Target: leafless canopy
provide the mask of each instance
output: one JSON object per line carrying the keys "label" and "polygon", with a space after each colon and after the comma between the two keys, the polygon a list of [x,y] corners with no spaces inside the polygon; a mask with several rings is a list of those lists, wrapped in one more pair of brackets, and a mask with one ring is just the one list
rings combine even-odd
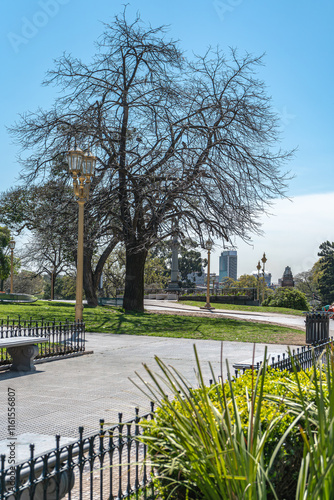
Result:
{"label": "leafless canopy", "polygon": [[203,57],[197,56],[190,62],[185,59],[175,43],[164,39],[165,28],[146,28],[138,18],[130,25],[123,14],[111,25],[106,25],[104,34],[97,44],[99,50],[93,61],[88,64],[64,54],[48,74],[45,85],[54,84],[61,93],[52,110],[26,114],[13,128],[24,149],[34,153],[24,160],[29,180],[48,173],[50,161],[76,143],[91,148],[98,157],[98,174],[95,181],[94,204],[102,210],[111,212],[122,238],[150,246],[156,238],[170,231],[172,217],[178,214],[181,226],[203,238],[207,230],[221,238],[227,239],[232,233],[244,237],[257,228],[256,217],[270,199],[283,194],[285,179],[280,170],[282,163],[290,155],[281,151],[272,152],[277,145],[278,133],[277,124],[262,82],[258,81],[253,71],[262,59],[246,55],[240,58],[233,49],[228,58],[219,50],[209,50]]}
{"label": "leafless canopy", "polygon": [[25,114],[13,130],[25,150],[33,151],[29,158],[24,158],[26,179],[33,181],[48,174],[50,162],[73,145],[90,148],[98,158],[97,175],[93,183],[92,204],[98,218],[101,213],[110,215],[114,230],[130,252],[149,248],[159,240],[171,234],[173,217],[178,216],[180,231],[198,237],[202,243],[208,234],[227,240],[234,234],[245,238],[258,228],[257,218],[272,198],[279,197],[284,193],[286,177],[281,172],[282,163],[291,155],[277,148],[278,124],[263,84],[256,76],[257,66],[261,64],[261,58],[247,54],[241,57],[232,49],[227,57],[219,50],[208,50],[204,56],[196,56],[190,61],[185,58],[174,41],[166,40],[166,27],[153,28],[145,26],[139,18],[129,24],[125,12],[110,25],[105,25],[105,32],[97,44],[97,55],[87,64],[67,54],[63,55],[48,74],[44,85],[54,84],[61,93],[51,110]]}

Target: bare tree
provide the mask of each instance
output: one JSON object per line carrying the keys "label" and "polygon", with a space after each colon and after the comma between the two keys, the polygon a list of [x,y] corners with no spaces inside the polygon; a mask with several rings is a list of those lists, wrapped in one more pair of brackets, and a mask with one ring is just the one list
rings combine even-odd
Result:
{"label": "bare tree", "polygon": [[[49,274],[53,290],[56,277],[65,272],[71,272],[76,263],[77,253],[77,207],[73,200],[73,190],[60,177],[29,189],[17,188],[3,193],[0,202],[0,221],[5,221],[12,230],[19,234],[28,229],[30,237],[21,251],[20,256],[24,265],[35,270],[35,275]],[[97,306],[97,290],[102,270],[106,260],[118,241],[114,236],[109,221],[111,217],[98,213],[87,204],[85,224],[84,257],[84,277],[83,284],[88,305]],[[51,289],[51,298],[53,294]]]}
{"label": "bare tree", "polygon": [[[14,273],[13,280],[13,287],[14,293],[20,293],[34,295],[38,295],[42,296],[44,289],[44,278],[40,275],[36,275],[35,272],[24,270],[20,270],[22,271]],[[7,278],[4,284],[4,289],[10,289],[10,278]]]}
{"label": "bare tree", "polygon": [[35,230],[24,248],[20,253],[20,258],[23,266],[28,266],[34,270],[35,276],[39,276],[47,274],[50,278],[51,286],[51,301],[54,297],[54,292],[55,280],[59,275],[73,271],[74,262],[69,261],[64,254],[66,254],[67,249],[65,244],[65,240],[60,239],[53,233],[51,239],[48,232],[40,232]]}
{"label": "bare tree", "polygon": [[204,56],[196,56],[188,62],[174,41],[165,39],[166,27],[153,28],[144,26],[139,18],[129,24],[125,12],[110,25],[105,25],[105,32],[97,44],[98,52],[89,64],[65,54],[57,61],[54,69],[48,73],[45,85],[54,84],[61,93],[51,110],[26,114],[12,129],[24,149],[33,150],[33,155],[25,159],[25,179],[32,183],[48,173],[50,160],[76,143],[91,148],[98,157],[97,174],[92,184],[91,210],[96,212],[96,224],[101,213],[109,217],[115,235],[124,243],[126,251],[126,271],[124,309],[143,310],[144,266],[148,250],[160,240],[172,236],[172,218],[178,215],[181,234],[199,238],[201,245],[209,235],[228,241],[233,234],[247,239],[250,233],[259,230],[258,216],[272,199],[284,193],[286,177],[281,171],[281,166],[291,153],[276,150],[278,135],[277,120],[262,82],[256,77],[256,69],[263,59],[246,54],[240,57],[233,49],[228,58],[219,50],[208,50]]}

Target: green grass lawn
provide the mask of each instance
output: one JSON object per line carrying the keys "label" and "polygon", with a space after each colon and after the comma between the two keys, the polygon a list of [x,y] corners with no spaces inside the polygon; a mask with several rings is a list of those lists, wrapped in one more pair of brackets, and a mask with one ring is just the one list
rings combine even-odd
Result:
{"label": "green grass lawn", "polygon": [[[148,313],[125,313],[118,308],[106,307],[84,308],[84,319],[86,326],[86,331],[120,334],[173,337],[182,338],[240,341],[269,343],[296,344],[303,343],[305,339],[305,333],[299,330],[273,325],[223,318],[203,317]],[[18,320],[19,315],[22,322],[31,318],[35,321],[50,321],[54,320],[59,321],[75,321],[74,304],[38,301],[32,304],[0,304],[0,319],[6,320],[7,316],[12,320]]]}
{"label": "green grass lawn", "polygon": [[[230,310],[234,311],[238,310],[240,311],[272,313],[286,314],[290,315],[303,316],[304,312],[299,310],[284,308],[276,307],[272,307],[252,306],[244,305],[224,304],[211,302],[211,304],[214,308],[219,309]],[[205,303],[198,301],[184,301],[180,300],[179,303],[186,305],[202,307]]]}

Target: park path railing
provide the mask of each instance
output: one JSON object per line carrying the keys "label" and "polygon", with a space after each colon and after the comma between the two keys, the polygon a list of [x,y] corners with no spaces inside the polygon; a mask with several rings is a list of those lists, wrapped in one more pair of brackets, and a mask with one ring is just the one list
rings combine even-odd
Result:
{"label": "park path railing", "polygon": [[[63,498],[70,500],[119,500],[129,498],[153,500],[156,496],[154,490],[153,471],[147,456],[147,446],[139,439],[143,432],[142,420],[154,419],[154,406],[151,402],[151,411],[141,417],[137,408],[134,419],[123,422],[121,412],[119,416],[119,422],[108,428],[101,419],[99,432],[85,436],[83,427],[79,427],[79,439],[60,447],[60,436],[56,436],[56,447],[48,452],[34,456],[34,445],[30,445],[30,457],[12,466],[8,465],[5,455],[1,455],[0,470],[0,500],[28,499],[33,500],[59,500]],[[310,367],[314,358],[318,359],[332,342],[331,338],[326,342],[310,347],[303,346],[288,354],[283,354],[269,360],[269,366],[282,371],[293,369],[293,362],[302,370]],[[239,377],[246,369],[235,371],[235,378]],[[260,368],[261,362],[254,364],[255,371]],[[40,330],[35,330],[37,337]]]}
{"label": "park path railing", "polygon": [[0,487],[0,500],[12,500],[20,498],[38,500],[59,500],[63,498],[70,500],[91,500],[124,499],[129,497],[147,499],[154,498],[153,484],[151,474],[151,467],[146,459],[147,447],[139,438],[143,431],[141,420],[153,418],[153,404],[151,404],[151,411],[140,417],[137,408],[135,417],[131,420],[123,422],[121,412],[119,416],[119,423],[113,426],[106,428],[102,419],[100,423],[100,432],[85,436],[83,427],[79,427],[79,439],[61,447],[59,444],[61,436],[56,436],[56,447],[48,452],[38,456],[34,456],[34,445],[30,445],[30,458],[18,463],[12,467],[6,466],[6,456],[1,454]]}
{"label": "park path railing", "polygon": [[[36,344],[38,344],[38,337],[48,337],[50,341],[39,344],[39,353],[36,359],[57,356],[66,355],[85,351],[85,326],[84,322],[70,322],[66,320],[64,322],[48,321],[44,321],[43,319],[39,322],[32,321],[32,319],[22,321],[19,316],[17,320],[1,320],[0,325],[0,338],[22,337],[26,336],[31,337],[36,337]],[[5,348],[0,349],[0,365],[6,365],[11,363],[11,359]]]}
{"label": "park path railing", "polygon": [[[298,369],[305,370],[313,365],[313,359],[319,359],[323,353],[325,349],[331,345],[333,341],[333,336],[325,341],[321,342],[312,346],[304,346],[292,350],[291,355],[284,353],[275,357],[272,356],[268,361],[268,367],[282,371],[286,370],[289,371],[293,371],[293,363]],[[259,370],[261,365],[261,361],[255,361],[253,365],[252,361],[233,365],[235,368],[235,377],[239,377],[240,375],[244,374],[247,369],[253,368]]]}

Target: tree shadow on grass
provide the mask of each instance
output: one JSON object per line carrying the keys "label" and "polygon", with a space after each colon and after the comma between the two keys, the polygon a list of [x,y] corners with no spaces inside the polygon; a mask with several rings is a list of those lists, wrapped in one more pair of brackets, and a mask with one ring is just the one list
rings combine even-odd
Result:
{"label": "tree shadow on grass", "polygon": [[179,331],[180,336],[187,330],[195,331],[199,329],[200,325],[199,321],[195,318],[169,315],[155,315],[148,313],[130,313],[120,313],[114,325],[114,331],[111,333],[122,334],[130,334],[153,335],[160,336],[167,332],[177,334]]}

